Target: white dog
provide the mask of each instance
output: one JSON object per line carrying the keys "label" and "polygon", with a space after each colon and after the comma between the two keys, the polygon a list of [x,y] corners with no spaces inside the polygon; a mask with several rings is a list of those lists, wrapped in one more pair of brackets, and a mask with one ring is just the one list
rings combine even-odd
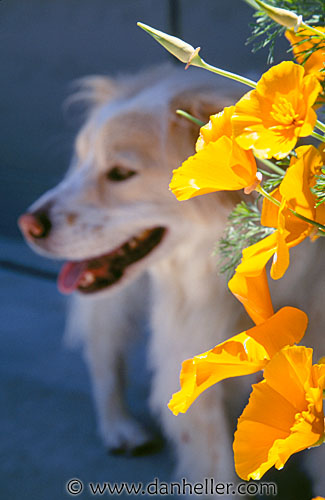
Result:
{"label": "white dog", "polygon": [[[79,291],[74,297],[69,325],[73,331],[82,331],[86,358],[92,379],[100,432],[105,444],[112,450],[137,450],[146,445],[151,436],[128,414],[123,397],[123,363],[128,341],[133,335],[141,311],[150,309],[151,329],[149,360],[153,373],[150,405],[159,417],[165,433],[174,445],[177,456],[177,475],[193,479],[213,477],[219,481],[231,480],[233,468],[227,401],[242,399],[233,391],[228,395],[223,383],[203,393],[185,415],[174,417],[166,406],[170,398],[179,387],[179,374],[182,361],[208,349],[245,328],[248,324],[242,308],[227,289],[225,277],[218,275],[212,251],[225,226],[227,216],[237,199],[237,195],[224,193],[214,194],[179,203],[168,189],[172,170],[193,152],[199,128],[174,113],[177,108],[185,109],[204,121],[213,113],[234,102],[245,89],[235,87],[218,78],[205,81],[204,73],[197,71],[186,73],[168,66],[140,76],[115,80],[103,77],[93,77],[85,82],[81,97],[91,103],[88,117],[76,140],[75,155],[69,172],[61,183],[38,200],[20,220],[20,225],[26,237],[35,250],[46,255],[68,260],[59,276],[59,287],[64,292]],[[304,270],[301,266],[292,279],[301,280]],[[285,295],[284,305],[291,304]]]}

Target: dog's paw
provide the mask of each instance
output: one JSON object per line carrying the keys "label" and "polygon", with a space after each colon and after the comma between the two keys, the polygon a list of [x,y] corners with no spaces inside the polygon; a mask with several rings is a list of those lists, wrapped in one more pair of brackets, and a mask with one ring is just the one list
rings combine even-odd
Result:
{"label": "dog's paw", "polygon": [[141,424],[128,417],[124,417],[117,421],[108,423],[107,423],[105,431],[101,431],[101,435],[109,453],[117,455],[121,454],[131,456],[137,456],[157,452],[161,447],[161,440],[143,428]]}

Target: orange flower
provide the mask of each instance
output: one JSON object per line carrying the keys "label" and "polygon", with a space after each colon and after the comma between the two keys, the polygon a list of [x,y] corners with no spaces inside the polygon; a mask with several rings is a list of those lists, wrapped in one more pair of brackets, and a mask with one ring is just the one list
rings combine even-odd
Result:
{"label": "orange flower", "polygon": [[312,235],[314,231],[314,226],[296,217],[289,209],[291,208],[301,215],[323,224],[325,223],[325,203],[315,209],[315,198],[310,189],[315,183],[315,176],[319,174],[323,163],[322,156],[317,149],[312,146],[302,146],[296,149],[297,158],[293,157],[280,187],[270,194],[277,200],[281,202],[280,208],[267,199],[264,199],[261,220],[262,225],[277,228],[275,232],[257,243],[243,250],[241,262],[237,268],[234,277],[229,281],[228,285],[233,294],[240,300],[253,320],[258,323],[270,315],[270,300],[267,282],[264,276],[266,263],[273,255],[273,261],[270,274],[273,279],[278,279],[283,276],[289,265],[289,249],[299,244],[307,237]]}
{"label": "orange flower", "polygon": [[303,216],[320,223],[324,225],[325,219],[325,206],[321,205],[315,209],[315,197],[311,191],[316,181],[316,175],[319,175],[323,164],[322,156],[318,150],[312,146],[302,146],[296,149],[297,158],[292,158],[288,169],[279,189],[272,193],[275,198],[281,200],[280,209],[270,201],[264,198],[261,220],[262,225],[279,228],[276,232],[277,239],[274,257],[270,275],[275,279],[281,278],[289,265],[289,249],[297,245],[314,232],[314,226],[296,217],[290,210],[291,209]]}
{"label": "orange flower", "polygon": [[231,119],[235,107],[228,107],[218,114],[210,117],[210,122],[201,128],[200,135],[196,147],[196,154],[188,158],[178,169],[174,170],[170,188],[178,200],[186,200],[193,197],[222,190],[238,190],[252,185],[256,180],[256,164],[252,151],[243,151],[232,138]]}
{"label": "orange flower", "polygon": [[[285,35],[291,44],[295,58],[299,64],[303,64],[306,74],[312,74],[320,80],[325,79],[325,72],[320,72],[325,66],[325,47],[324,38],[319,37],[309,30],[301,27],[296,34],[294,31],[286,30]],[[306,56],[310,50],[314,48],[317,45],[317,49],[305,60]],[[316,29],[324,34],[325,28],[316,26]]]}
{"label": "orange flower", "polygon": [[321,86],[316,77],[312,75],[306,75],[303,67],[290,61],[285,61],[273,67],[265,73],[257,84],[256,88],[243,96],[237,103],[232,119],[234,136],[240,146],[246,150],[252,149],[258,158],[269,158],[274,157],[278,159],[285,158],[295,146],[299,137],[304,137],[311,134],[315,125],[317,117],[312,107],[318,95],[322,91]]}
{"label": "orange flower", "polygon": [[324,161],[320,152],[312,146],[303,146],[296,149],[297,157],[292,159],[281,186],[270,194],[281,203],[280,207],[265,198],[263,202],[261,221],[262,225],[277,228],[275,232],[257,243],[243,250],[241,262],[237,268],[235,274],[228,284],[229,289],[243,305],[254,322],[258,324],[272,315],[273,311],[266,275],[265,266],[273,255],[273,260],[270,274],[273,279],[278,279],[283,276],[290,263],[289,249],[295,246],[314,233],[314,226],[296,217],[289,208],[310,219],[325,225],[325,203],[315,209],[315,198],[310,189],[315,183],[315,176],[319,174]]}
{"label": "orange flower", "polygon": [[233,294],[243,305],[255,324],[259,325],[274,314],[268,283],[265,265],[260,269],[255,269],[253,274],[241,273],[237,271],[228,283],[228,287]]}
{"label": "orange flower", "polygon": [[264,381],[254,385],[248,404],[238,421],[238,426],[235,434],[233,447],[237,474],[243,479],[260,479],[273,465],[278,469],[282,468],[291,455],[309,447],[321,444],[324,437],[323,389],[325,385],[325,365],[312,365],[312,349],[298,346],[290,347],[286,346],[273,357],[264,370]]}
{"label": "orange flower", "polygon": [[274,355],[285,345],[291,345],[301,340],[306,329],[308,320],[306,314],[298,309],[290,307],[284,307],[263,323],[239,334],[218,345],[211,350],[183,362],[180,377],[181,390],[174,394],[168,406],[175,415],[181,412],[185,413],[192,403],[203,391],[222,380],[231,377],[250,374],[262,370]]}

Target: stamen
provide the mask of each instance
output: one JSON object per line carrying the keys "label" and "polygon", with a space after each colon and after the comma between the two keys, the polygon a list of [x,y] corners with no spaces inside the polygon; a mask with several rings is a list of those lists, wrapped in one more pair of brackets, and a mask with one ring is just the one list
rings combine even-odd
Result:
{"label": "stamen", "polygon": [[291,102],[286,99],[286,98],[282,96],[278,98],[277,102],[273,103],[272,108],[271,115],[274,120],[279,123],[286,126],[295,125],[299,117],[299,114],[295,112],[294,108]]}

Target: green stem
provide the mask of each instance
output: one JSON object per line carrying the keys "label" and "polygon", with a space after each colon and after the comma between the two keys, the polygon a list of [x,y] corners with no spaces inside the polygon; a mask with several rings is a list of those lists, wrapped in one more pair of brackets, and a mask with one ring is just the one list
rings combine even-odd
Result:
{"label": "green stem", "polygon": [[322,131],[325,132],[325,124],[318,120],[316,122],[316,128],[317,128]]}
{"label": "green stem", "polygon": [[319,229],[323,232],[325,232],[325,226],[304,216],[289,208],[289,209],[295,216],[308,223],[313,225]]}
{"label": "green stem", "polygon": [[205,62],[202,58],[193,61],[191,65],[199,67],[220,75],[227,78],[234,80],[250,87],[255,88],[257,84],[257,83],[249,79],[228,71],[222,70]]}
{"label": "green stem", "polygon": [[274,174],[263,169],[259,168],[258,167],[258,171],[262,173],[264,177],[265,176],[272,177]]}
{"label": "green stem", "polygon": [[200,127],[201,127],[205,124],[202,121],[196,118],[190,114],[182,110],[178,109],[177,111],[176,109],[176,114],[182,116],[191,121]]}
{"label": "green stem", "polygon": [[277,200],[268,193],[259,185],[258,185],[255,190],[264,197],[266,198],[273,203],[279,207],[280,207],[281,203],[279,200]]}
{"label": "green stem", "polygon": [[307,29],[315,34],[320,37],[325,38],[325,33],[323,33],[315,28],[303,22],[300,25],[300,27]]}
{"label": "green stem", "polygon": [[[302,215],[298,213],[294,210],[290,208],[289,209],[292,214],[303,221],[315,226],[323,232],[325,232],[325,226]],[[268,193],[259,185],[260,186],[257,186],[255,190],[264,197],[279,207],[280,207],[281,203],[279,200],[277,200]]]}
{"label": "green stem", "polygon": [[325,136],[322,135],[317,133],[318,132],[312,132],[311,136],[317,139],[322,142],[325,142]]}
{"label": "green stem", "polygon": [[284,170],[280,167],[275,164],[269,160],[265,159],[262,159],[258,158],[258,160],[270,169],[277,173],[281,175],[285,175],[285,170]]}

